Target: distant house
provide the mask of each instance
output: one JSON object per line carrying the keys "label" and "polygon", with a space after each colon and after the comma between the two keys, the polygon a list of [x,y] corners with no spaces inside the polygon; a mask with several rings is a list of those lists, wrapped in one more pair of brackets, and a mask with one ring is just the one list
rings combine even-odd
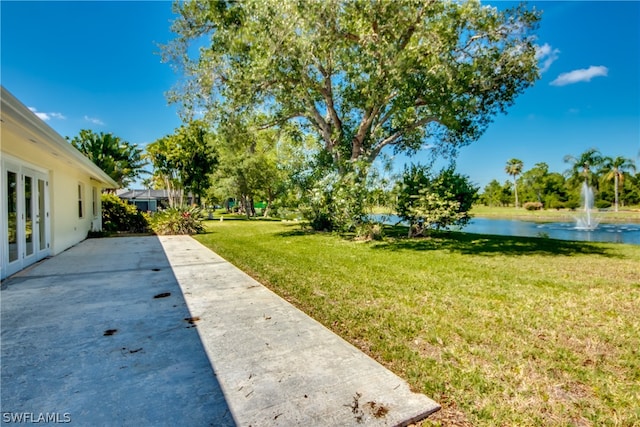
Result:
{"label": "distant house", "polygon": [[55,255],[85,239],[90,230],[102,229],[100,192],[103,188],[117,188],[116,182],[83,155],[3,87],[0,87],[0,140],[1,191],[0,264],[0,280],[49,255]]}
{"label": "distant house", "polygon": [[[166,189],[155,190],[149,189],[134,189],[132,190],[122,189],[116,192],[117,196],[128,203],[135,205],[140,211],[151,212],[155,212],[160,209],[165,209],[169,207],[169,195]],[[193,199],[192,195],[189,193],[184,200],[186,204],[191,204]]]}
{"label": "distant house", "polygon": [[116,193],[122,200],[134,205],[141,211],[157,212],[158,208],[163,209],[169,206],[169,199],[167,190],[153,190],[149,189],[137,190],[138,189],[130,190],[122,189]]}

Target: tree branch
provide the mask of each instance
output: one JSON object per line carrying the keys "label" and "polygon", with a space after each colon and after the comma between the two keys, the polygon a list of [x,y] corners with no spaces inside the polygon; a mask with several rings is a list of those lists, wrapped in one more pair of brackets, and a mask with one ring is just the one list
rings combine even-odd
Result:
{"label": "tree branch", "polygon": [[311,123],[314,123],[321,134],[325,142],[325,146],[328,151],[332,150],[334,145],[333,141],[331,137],[331,127],[329,123],[324,119],[315,106],[315,104],[311,98],[307,94],[304,98],[308,105],[309,111],[311,112],[311,116],[307,116]]}
{"label": "tree branch", "polygon": [[370,159],[375,159],[375,158],[385,146],[390,145],[394,143],[409,131],[413,130],[417,128],[425,125],[429,123],[436,122],[437,118],[430,116],[422,119],[415,122],[411,125],[401,129],[381,141],[374,147],[369,155]]}
{"label": "tree branch", "polygon": [[358,130],[356,134],[353,138],[352,145],[352,151],[351,160],[355,160],[362,154],[363,148],[363,143],[366,136],[370,129],[373,122],[379,111],[379,107],[371,107],[365,112],[359,125]]}
{"label": "tree branch", "polygon": [[325,100],[329,116],[334,124],[338,133],[338,134],[342,134],[342,128],[343,124],[338,115],[334,105],[333,93],[331,79],[332,75],[331,73],[331,69],[328,70],[323,67],[322,63],[318,60],[316,64],[320,72],[324,78],[324,86],[319,89],[320,93],[321,93]]}

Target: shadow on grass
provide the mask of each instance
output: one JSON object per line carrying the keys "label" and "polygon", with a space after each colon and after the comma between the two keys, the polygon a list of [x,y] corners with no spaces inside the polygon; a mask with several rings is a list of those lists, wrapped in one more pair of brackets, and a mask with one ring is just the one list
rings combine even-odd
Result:
{"label": "shadow on grass", "polygon": [[421,251],[438,250],[447,250],[464,254],[479,255],[491,255],[495,254],[514,255],[547,255],[551,256],[595,255],[611,257],[619,257],[605,247],[587,242],[566,241],[544,238],[508,236],[475,234],[460,232],[441,232],[433,233],[430,237],[420,238],[406,238],[406,227],[401,238],[397,227],[393,227],[387,234],[392,239],[372,245],[374,249],[394,251],[405,250]]}
{"label": "shadow on grass", "polygon": [[[370,242],[372,249],[394,251],[410,250],[417,251],[446,250],[463,254],[478,255],[541,255],[556,256],[597,255],[615,258],[622,256],[598,243],[558,240],[546,238],[509,236],[476,234],[460,232],[433,232],[429,237],[407,238],[407,227],[401,226],[385,226],[385,241]],[[314,231],[308,228],[300,228],[298,223],[295,229],[276,233],[277,237],[298,237],[316,234],[321,235],[332,234],[325,232]],[[352,233],[345,233],[340,235],[345,240],[354,241],[357,237]]]}

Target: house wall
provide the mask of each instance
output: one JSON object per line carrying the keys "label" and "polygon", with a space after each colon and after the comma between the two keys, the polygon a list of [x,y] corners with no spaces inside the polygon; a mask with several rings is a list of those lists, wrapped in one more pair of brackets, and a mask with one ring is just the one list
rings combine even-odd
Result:
{"label": "house wall", "polygon": [[[55,255],[85,239],[89,230],[101,230],[101,203],[99,196],[103,188],[114,188],[118,184],[84,156],[4,88],[0,86],[1,95],[0,154],[0,192],[2,199],[0,214],[1,223],[0,232],[0,279],[5,277],[49,255]],[[82,201],[82,215],[78,207]]]}
{"label": "house wall", "polygon": [[[88,230],[101,230],[101,204],[97,203],[97,212],[94,217],[92,206],[92,187],[96,187],[99,196],[101,189],[100,183],[94,181],[85,173],[76,169],[70,161],[63,160],[30,141],[25,141],[8,131],[2,130],[2,146],[3,160],[13,163],[18,163],[46,173],[49,181],[49,196],[51,255],[59,253],[87,237]],[[78,204],[78,184],[83,184],[84,216],[80,219]]]}

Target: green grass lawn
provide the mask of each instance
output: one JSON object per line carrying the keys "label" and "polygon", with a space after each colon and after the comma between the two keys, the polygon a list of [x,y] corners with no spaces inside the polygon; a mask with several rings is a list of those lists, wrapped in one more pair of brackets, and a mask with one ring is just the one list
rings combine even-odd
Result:
{"label": "green grass lawn", "polygon": [[444,407],[424,425],[618,425],[623,426],[640,425],[640,246],[582,243],[540,239],[450,233],[424,239],[389,238],[380,242],[361,242],[334,234],[305,232],[297,224],[256,221],[209,221],[209,234],[195,236],[200,241],[407,380],[415,390],[427,394]]}

